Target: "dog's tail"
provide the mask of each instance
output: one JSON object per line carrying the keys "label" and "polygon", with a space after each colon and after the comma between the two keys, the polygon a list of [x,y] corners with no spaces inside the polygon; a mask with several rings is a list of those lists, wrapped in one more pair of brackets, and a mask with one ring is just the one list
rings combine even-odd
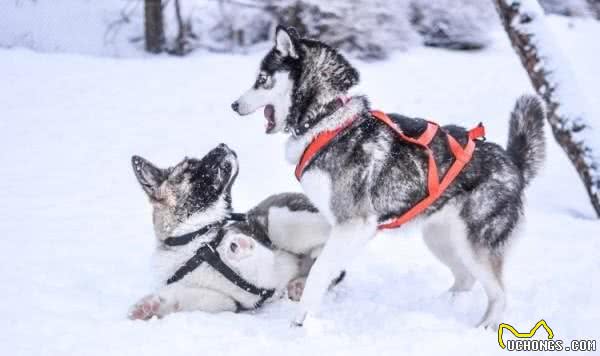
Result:
{"label": "dog's tail", "polygon": [[526,185],[537,173],[539,168],[545,157],[545,138],[544,134],[545,110],[544,105],[539,97],[531,95],[524,95],[518,99],[512,112],[510,120],[507,151],[512,160],[521,172]]}

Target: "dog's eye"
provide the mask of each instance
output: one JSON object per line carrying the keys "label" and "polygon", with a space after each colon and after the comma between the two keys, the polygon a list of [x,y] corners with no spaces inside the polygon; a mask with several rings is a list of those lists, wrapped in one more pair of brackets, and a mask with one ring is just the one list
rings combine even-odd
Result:
{"label": "dog's eye", "polygon": [[268,79],[266,75],[261,74],[261,75],[258,76],[257,80],[257,84],[260,85],[264,85],[266,83],[267,79]]}

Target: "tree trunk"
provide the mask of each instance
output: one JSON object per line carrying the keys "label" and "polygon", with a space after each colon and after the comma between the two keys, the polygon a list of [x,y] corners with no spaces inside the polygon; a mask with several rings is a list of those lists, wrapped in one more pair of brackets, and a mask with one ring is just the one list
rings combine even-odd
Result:
{"label": "tree trunk", "polygon": [[543,98],[547,106],[547,117],[556,140],[566,153],[577,171],[584,184],[596,214],[600,217],[600,146],[598,137],[594,137],[590,121],[585,119],[586,109],[572,74],[561,53],[554,44],[552,36],[546,25],[543,11],[537,0],[494,0],[497,10],[514,49],[519,56],[537,93]]}
{"label": "tree trunk", "polygon": [[162,9],[161,0],[145,0],[144,13],[145,39],[145,50],[152,53],[159,53],[163,51],[165,38],[164,37]]}

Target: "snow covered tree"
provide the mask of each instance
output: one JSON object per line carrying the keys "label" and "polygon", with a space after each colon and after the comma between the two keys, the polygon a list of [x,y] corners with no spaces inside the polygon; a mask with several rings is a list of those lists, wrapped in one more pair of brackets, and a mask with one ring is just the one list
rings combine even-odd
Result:
{"label": "snow covered tree", "polygon": [[540,0],[540,3],[545,11],[548,13],[557,14],[567,16],[576,16],[583,17],[590,16],[590,9],[588,6],[588,0]]}
{"label": "snow covered tree", "polygon": [[[236,53],[249,51],[257,44],[272,40],[274,29],[277,23],[296,27],[300,34],[326,42],[352,56],[368,60],[383,59],[393,50],[404,49],[423,42],[427,45],[458,49],[482,48],[488,44],[491,30],[495,24],[493,7],[489,2],[477,0],[262,0],[130,0],[126,4],[138,2],[144,4],[144,26],[146,50],[155,53],[166,51],[171,54],[184,55],[197,48],[202,48],[218,52]],[[122,25],[138,26],[137,13],[122,12],[127,16],[122,16],[110,26],[109,32],[114,36]]]}
{"label": "snow covered tree", "polygon": [[144,0],[144,19],[145,47],[146,51],[153,53],[159,53],[163,51],[165,41],[163,25],[162,5],[161,0]]}
{"label": "snow covered tree", "polygon": [[600,218],[600,136],[593,130],[586,106],[568,63],[556,45],[546,23],[543,10],[537,0],[494,0],[499,15],[512,44],[528,74],[535,89],[547,104],[547,116],[555,138],[575,167],[584,184],[596,213]]}
{"label": "snow covered tree", "polygon": [[196,0],[181,0],[181,14],[187,27],[187,45],[190,49],[201,48],[216,52],[243,53],[258,43],[269,41],[270,33],[274,31],[273,19],[269,7],[269,0],[212,0],[208,1]]}
{"label": "snow covered tree", "polygon": [[417,33],[412,29],[408,18],[409,10],[409,0],[390,1],[386,0],[331,0],[326,2],[315,0],[295,0],[293,1],[271,1],[269,6],[277,23],[296,27],[300,34],[307,37],[316,38],[359,58],[368,60],[385,58],[389,51],[396,49],[402,49],[419,39]]}

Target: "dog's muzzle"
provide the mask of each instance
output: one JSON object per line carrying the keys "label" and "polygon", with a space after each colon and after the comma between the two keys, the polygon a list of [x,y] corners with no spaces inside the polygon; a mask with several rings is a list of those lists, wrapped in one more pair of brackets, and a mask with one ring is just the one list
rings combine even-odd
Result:
{"label": "dog's muzzle", "polygon": [[237,113],[239,113],[239,103],[238,101],[234,101],[231,105],[231,108]]}

